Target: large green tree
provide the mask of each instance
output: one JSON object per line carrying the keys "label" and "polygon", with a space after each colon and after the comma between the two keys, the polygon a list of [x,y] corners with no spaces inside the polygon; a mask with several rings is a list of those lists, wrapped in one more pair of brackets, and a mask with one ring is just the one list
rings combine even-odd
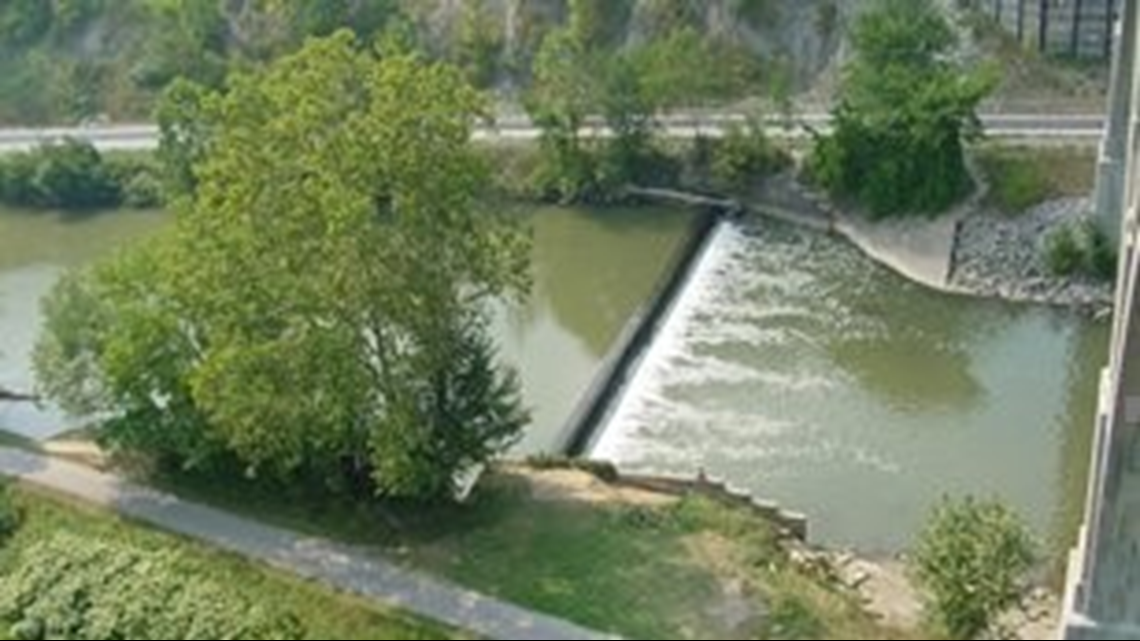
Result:
{"label": "large green tree", "polygon": [[526,100],[526,107],[533,121],[541,130],[540,146],[542,154],[537,182],[542,195],[565,201],[580,200],[594,191],[595,171],[589,147],[581,134],[587,119],[598,105],[599,85],[597,77],[597,58],[591,54],[580,38],[570,28],[559,28],[546,35],[536,56],[534,64],[534,84]]}
{"label": "large green tree", "polygon": [[947,208],[968,191],[972,183],[963,158],[964,141],[978,132],[975,108],[993,86],[993,74],[987,69],[966,69],[957,58],[955,33],[940,9],[930,0],[880,0],[857,18],[851,35],[855,54],[845,69],[839,102],[832,114],[833,132],[817,139],[810,165],[816,178],[837,197],[852,198],[878,216],[912,212],[936,212]]}
{"label": "large green tree", "polygon": [[423,498],[445,497],[459,472],[510,445],[525,421],[514,376],[499,365],[485,325],[489,299],[524,291],[527,254],[525,238],[510,219],[478,207],[487,172],[471,148],[470,133],[484,105],[457,69],[403,54],[378,56],[359,49],[355,37],[342,30],[274,63],[262,72],[233,77],[225,94],[179,89],[180,104],[166,110],[164,144],[184,144],[166,151],[193,178],[177,202],[175,231],[94,269],[66,277],[48,299],[46,331],[36,351],[42,389],[71,409],[103,418],[105,440],[113,446],[143,451],[184,466],[236,460],[250,472],[282,478],[319,477],[335,488]]}
{"label": "large green tree", "polygon": [[[634,49],[610,51],[595,47],[590,31],[571,25],[548,33],[535,59],[533,83],[525,104],[533,120],[541,129],[542,162],[537,181],[542,195],[564,201],[606,199],[615,189],[629,183],[656,180],[663,164],[651,143],[661,112],[694,106],[724,90],[730,83],[713,50],[693,28],[683,27],[651,39]],[[601,119],[611,135],[604,138],[582,136]]]}

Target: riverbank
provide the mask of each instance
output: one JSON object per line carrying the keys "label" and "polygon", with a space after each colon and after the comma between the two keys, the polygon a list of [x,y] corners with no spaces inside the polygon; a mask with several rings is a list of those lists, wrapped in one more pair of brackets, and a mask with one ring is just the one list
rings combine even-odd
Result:
{"label": "riverbank", "polygon": [[[302,566],[329,548],[378,565],[392,562],[413,570],[392,570],[396,574],[426,571],[495,598],[634,638],[707,639],[802,638],[918,639],[918,633],[885,625],[863,611],[855,597],[827,578],[791,562],[781,541],[794,537],[759,512],[697,492],[648,490],[643,483],[611,483],[582,470],[510,466],[493,469],[468,505],[412,510],[389,504],[354,505],[320,498],[312,488],[279,487],[204,479],[168,483],[181,500],[159,491],[143,490],[149,498],[106,503],[114,509],[136,510],[149,499],[163,502],[155,522],[199,536],[213,524],[231,519],[304,542],[293,556],[275,555],[270,563],[290,569],[295,557]],[[54,487],[51,475],[43,472],[30,481],[64,492],[75,492],[74,485]],[[212,519],[176,519],[173,515],[183,509],[214,514]],[[99,486],[98,492],[120,492],[128,486],[100,475],[120,490]],[[455,622],[471,613],[462,607],[444,620]],[[71,465],[71,480],[93,474]],[[224,544],[244,554],[242,542],[233,538]],[[0,472],[9,472],[4,457],[0,455]],[[539,638],[527,636],[494,636],[490,638]],[[405,605],[421,603],[412,597]]]}
{"label": "riverbank", "polygon": [[1062,277],[1052,275],[1046,262],[1045,244],[1050,235],[1063,228],[1075,226],[1088,218],[1091,204],[1087,197],[1065,197],[1048,200],[1018,214],[1007,214],[986,203],[984,187],[953,210],[935,218],[915,217],[873,221],[860,214],[846,211],[796,180],[790,172],[771,179],[749,197],[749,209],[765,215],[775,207],[778,219],[818,230],[823,228],[840,235],[872,259],[916,283],[946,293],[998,299],[1014,302],[1078,308],[1100,316],[1112,308],[1113,284],[1084,276]]}
{"label": "riverbank", "polygon": [[[819,571],[831,574],[840,585],[860,599],[863,608],[884,625],[900,629],[921,630],[924,621],[922,596],[910,577],[905,561],[901,559],[888,559],[874,560],[851,554],[792,547],[789,552],[793,561],[805,567],[814,567]],[[1054,638],[1059,625],[1060,603],[1059,596],[1043,588],[1034,588],[1024,598],[1021,604],[1002,616],[1000,625],[1011,636],[1001,638],[1028,640]]]}

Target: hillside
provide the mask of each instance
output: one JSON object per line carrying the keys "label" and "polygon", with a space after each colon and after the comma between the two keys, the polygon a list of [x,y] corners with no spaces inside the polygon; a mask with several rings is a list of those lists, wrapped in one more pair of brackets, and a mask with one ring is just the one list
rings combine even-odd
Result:
{"label": "hillside", "polygon": [[461,0],[49,0],[12,0],[0,4],[0,124],[75,123],[90,119],[135,120],[148,118],[156,94],[179,74],[212,85],[221,83],[228,69],[256,64],[297,47],[307,36],[325,34],[346,25],[367,41],[388,30],[409,34],[430,54],[454,60],[467,68],[475,82],[511,98],[528,82],[531,61],[545,33],[564,23],[587,32],[596,46],[612,50],[635,47],[680,26],[692,26],[717,48],[725,64],[739,68],[736,95],[754,95],[778,84],[785,89],[808,87],[837,51],[845,7],[854,3],[819,0],[788,2],[776,0]]}

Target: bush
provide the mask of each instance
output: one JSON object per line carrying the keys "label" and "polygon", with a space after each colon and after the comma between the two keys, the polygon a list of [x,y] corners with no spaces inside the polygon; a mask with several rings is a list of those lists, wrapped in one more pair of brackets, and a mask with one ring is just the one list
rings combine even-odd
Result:
{"label": "bush", "polygon": [[106,158],[88,142],[67,140],[59,143],[46,144],[29,152],[16,154],[0,159],[0,203],[17,207],[77,209],[112,208],[124,205],[137,208],[155,208],[161,206],[164,200],[160,177],[160,168],[150,156],[133,155],[113,155]]}
{"label": "bush", "polygon": [[302,631],[295,620],[272,610],[273,604],[254,604],[238,589],[222,581],[213,580],[206,571],[177,552],[154,550],[106,540],[92,540],[62,532],[25,549],[0,587],[0,620],[16,622],[10,632],[18,639],[297,639]]}
{"label": "bush", "polygon": [[1034,561],[1034,546],[1023,523],[1001,503],[980,501],[968,497],[960,501],[944,500],[934,511],[920,538],[912,560],[912,568],[928,599],[928,616],[953,639],[974,639],[994,626],[998,617],[1018,602],[1026,587],[1025,578]]}
{"label": "bush", "polygon": [[1052,231],[1047,237],[1045,242],[1046,262],[1049,270],[1053,275],[1066,277],[1076,275],[1081,271],[1084,261],[1083,253],[1076,228],[1070,225],[1066,225]]}
{"label": "bush", "polygon": [[61,143],[45,145],[32,154],[36,162],[32,183],[36,195],[37,205],[54,208],[81,209],[115,207],[122,201],[119,186],[111,175],[99,152],[90,143],[73,140],[67,140]]}
{"label": "bush", "polygon": [[1010,154],[991,153],[983,156],[980,161],[991,185],[988,200],[1002,211],[1010,214],[1022,212],[1050,198],[1053,192],[1047,177],[1038,165],[1031,158]]}
{"label": "bush", "polygon": [[119,181],[101,155],[90,143],[74,140],[66,140],[59,143],[46,144],[30,152],[15,154],[0,160],[0,201],[10,206],[72,209],[112,208],[122,204],[122,192]]}
{"label": "bush", "polygon": [[1090,222],[1086,223],[1088,246],[1086,261],[1089,274],[1095,278],[1108,281],[1114,280],[1118,266],[1118,259],[1117,252],[1107,236],[1100,229]]}
{"label": "bush", "polygon": [[1085,220],[1079,223],[1066,224],[1052,231],[1046,238],[1044,247],[1046,264],[1051,274],[1061,277],[1084,276],[1106,281],[1114,279],[1117,268],[1117,255],[1107,236],[1090,220]]}
{"label": "bush", "polygon": [[788,164],[788,160],[782,152],[771,144],[761,125],[751,124],[745,126],[734,125],[728,128],[722,139],[712,142],[709,151],[709,173],[713,188],[736,193],[746,188],[755,181],[778,171]]}
{"label": "bush", "polygon": [[161,178],[161,169],[151,156],[143,156],[133,154],[107,157],[107,164],[109,172],[119,187],[122,205],[138,209],[151,209],[160,207],[164,202],[164,197]]}
{"label": "bush", "polygon": [[0,542],[12,535],[19,526],[21,521],[21,513],[18,506],[12,500],[11,495],[6,485],[0,483]]}
{"label": "bush", "polygon": [[33,183],[35,172],[35,164],[30,154],[15,154],[5,159],[0,159],[0,202],[14,207],[30,207],[35,205],[37,198],[37,192]]}

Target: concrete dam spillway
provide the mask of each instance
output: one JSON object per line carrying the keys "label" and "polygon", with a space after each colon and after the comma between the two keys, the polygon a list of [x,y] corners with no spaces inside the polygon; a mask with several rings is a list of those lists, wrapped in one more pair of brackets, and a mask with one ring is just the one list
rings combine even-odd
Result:
{"label": "concrete dam spillway", "polygon": [[871,553],[896,553],[907,546],[929,509],[944,495],[998,496],[1016,507],[1058,552],[1071,542],[1080,513],[1098,361],[1108,329],[1073,312],[940,295],[903,280],[833,237],[765,219],[723,222],[715,231],[604,420],[598,425],[590,456],[614,461],[630,472],[691,476],[703,472],[807,515],[812,540]]}

